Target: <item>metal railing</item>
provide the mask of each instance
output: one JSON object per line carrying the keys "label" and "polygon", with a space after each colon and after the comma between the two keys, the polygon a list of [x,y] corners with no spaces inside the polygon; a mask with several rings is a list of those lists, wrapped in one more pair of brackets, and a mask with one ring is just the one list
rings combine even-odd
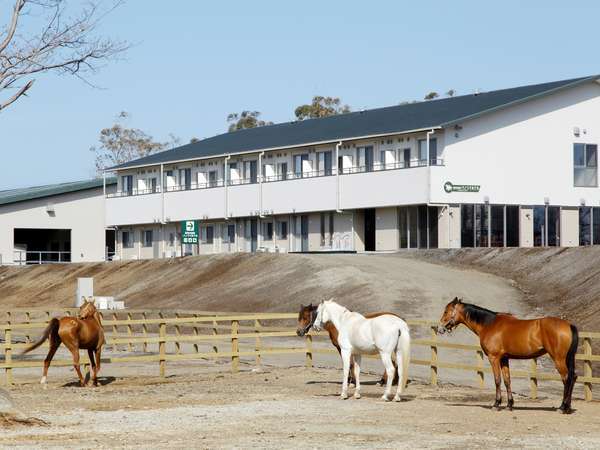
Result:
{"label": "metal railing", "polygon": [[[297,172],[293,171],[272,175],[264,176],[257,175],[252,177],[230,179],[226,182],[228,186],[235,186],[251,184],[256,184],[261,181],[264,183],[321,177],[337,175],[337,168],[333,167],[329,169]],[[428,166],[426,158],[421,160],[401,161],[390,163],[374,163],[370,165],[346,167],[340,169],[340,175],[344,175],[382,171],[415,168]],[[183,185],[166,186],[165,192],[175,192],[215,188],[225,186],[225,180],[221,179],[199,183],[191,183]],[[157,193],[161,193],[161,187],[159,185],[154,189],[121,191],[107,195],[108,198],[133,196]],[[429,166],[444,166],[444,159],[434,158],[429,160]]]}
{"label": "metal railing", "polygon": [[71,262],[71,252],[61,251],[22,251],[16,250],[14,252],[13,263],[17,265],[38,264],[50,264]]}

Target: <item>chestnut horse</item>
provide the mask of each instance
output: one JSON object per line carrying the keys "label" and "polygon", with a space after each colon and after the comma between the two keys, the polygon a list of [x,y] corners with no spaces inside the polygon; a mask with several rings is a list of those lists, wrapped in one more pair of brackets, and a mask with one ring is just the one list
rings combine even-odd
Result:
{"label": "chestnut horse", "polygon": [[507,391],[508,409],[512,410],[514,403],[511,388],[509,359],[533,359],[548,353],[553,360],[564,384],[563,399],[559,410],[566,415],[572,412],[571,405],[572,392],[577,376],[575,372],[575,356],[578,345],[578,331],[575,326],[564,320],[553,317],[547,317],[529,320],[520,320],[509,314],[495,312],[464,302],[455,297],[446,307],[440,321],[441,326],[437,329],[441,333],[450,331],[460,324],[464,324],[479,337],[481,347],[488,358],[493,370],[496,388],[496,397],[493,406],[498,410],[501,403],[501,373]]}
{"label": "chestnut horse", "polygon": [[84,303],[80,306],[79,317],[52,318],[42,336],[24,350],[22,354],[27,353],[39,347],[48,339],[50,348],[44,362],[43,374],[41,384],[46,384],[48,369],[59,345],[63,342],[72,354],[74,367],[78,375],[81,386],[85,386],[85,381],[80,370],[80,358],[79,349],[87,349],[93,373],[92,380],[95,387],[98,383],[97,376],[100,369],[101,349],[105,342],[103,328],[101,322],[100,315],[96,309],[93,301],[88,301],[84,299]]}
{"label": "chestnut horse", "polygon": [[[303,336],[309,332],[315,321],[317,314],[318,305],[312,305],[312,303],[306,306],[301,304],[298,319],[297,336]],[[341,356],[341,350],[338,341],[339,332],[333,323],[330,321],[324,324],[323,328],[328,332],[330,340]],[[363,314],[366,319],[377,317],[388,314],[400,317],[395,314],[390,312],[377,312],[373,313]],[[351,384],[355,384],[354,373],[354,361],[351,359],[348,381]],[[396,362],[393,362],[395,371],[393,382],[395,386],[398,382],[398,374]],[[379,383],[384,386],[387,382],[387,374],[385,370]]]}

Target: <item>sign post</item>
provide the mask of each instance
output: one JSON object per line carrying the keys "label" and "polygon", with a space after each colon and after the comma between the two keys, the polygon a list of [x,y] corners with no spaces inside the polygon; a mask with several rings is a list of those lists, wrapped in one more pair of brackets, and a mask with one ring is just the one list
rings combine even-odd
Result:
{"label": "sign post", "polygon": [[198,244],[199,240],[199,226],[198,221],[192,220],[181,221],[181,243],[182,247],[181,252],[184,257],[184,244]]}

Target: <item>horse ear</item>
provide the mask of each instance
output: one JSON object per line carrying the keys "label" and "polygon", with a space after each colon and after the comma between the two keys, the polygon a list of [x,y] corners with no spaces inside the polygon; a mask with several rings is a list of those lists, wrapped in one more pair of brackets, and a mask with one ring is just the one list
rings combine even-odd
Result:
{"label": "horse ear", "polygon": [[462,299],[457,299],[457,303],[460,304],[462,304]]}

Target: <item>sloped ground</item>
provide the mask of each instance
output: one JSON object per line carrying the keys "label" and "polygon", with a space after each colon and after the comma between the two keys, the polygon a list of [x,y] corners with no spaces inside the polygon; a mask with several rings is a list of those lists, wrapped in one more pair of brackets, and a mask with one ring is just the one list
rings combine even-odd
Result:
{"label": "sloped ground", "polygon": [[523,293],[523,299],[535,315],[550,314],[564,318],[573,322],[581,329],[592,331],[600,331],[600,247],[517,249],[480,249],[436,250],[404,253],[403,256],[445,265],[453,268],[462,267],[469,270],[476,270],[496,275],[515,282]]}
{"label": "sloped ground", "polygon": [[71,306],[74,302],[77,277],[94,277],[95,294],[114,296],[132,308],[167,308],[263,312],[269,311],[288,312],[297,310],[300,303],[318,302],[329,297],[357,311],[392,310],[405,317],[437,319],[446,303],[457,295],[496,309],[513,311],[520,314],[527,313],[527,308],[521,304],[521,293],[502,278],[472,270],[457,269],[403,257],[396,254],[364,254],[300,255],[239,254],[192,257],[172,260],[137,261],[91,264],[56,265],[0,268],[0,308],[39,306]]}

